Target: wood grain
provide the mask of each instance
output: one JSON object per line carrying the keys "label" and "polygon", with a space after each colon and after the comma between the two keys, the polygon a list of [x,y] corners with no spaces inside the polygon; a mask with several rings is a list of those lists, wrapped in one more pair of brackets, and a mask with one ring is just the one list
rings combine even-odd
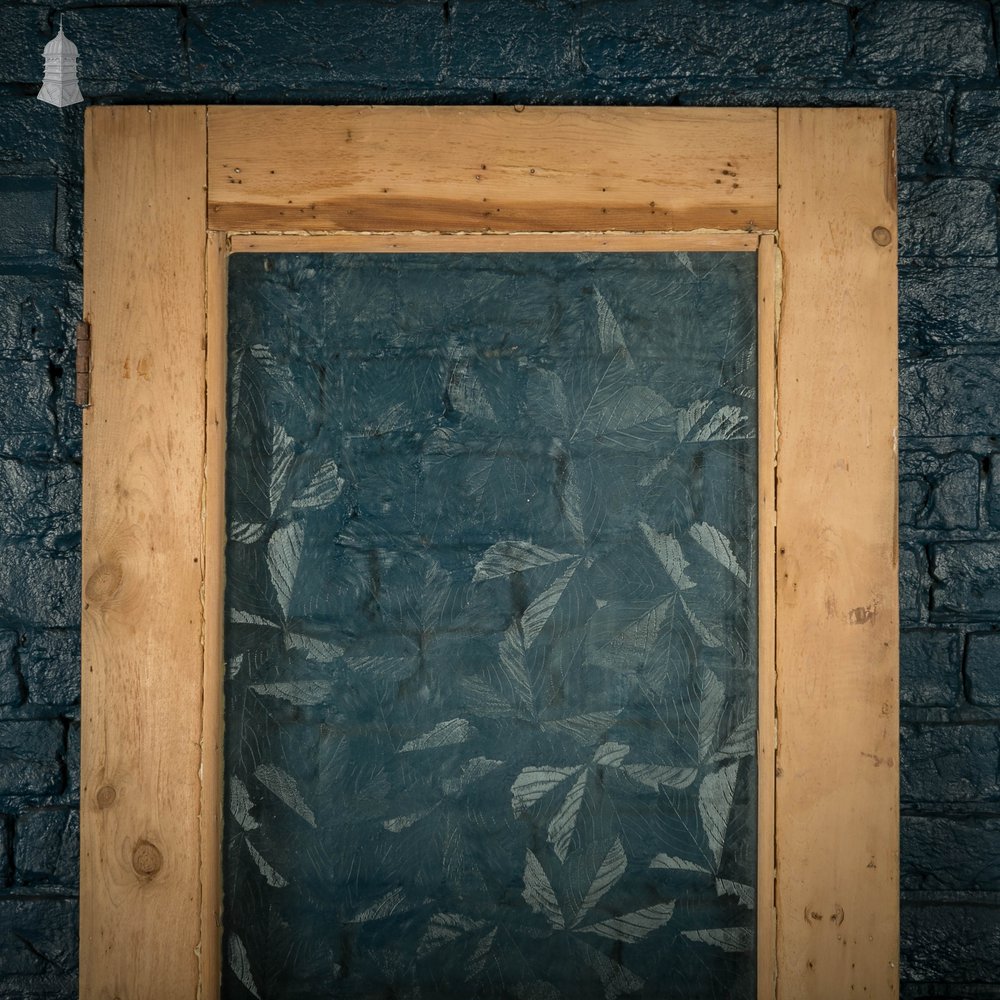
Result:
{"label": "wood grain", "polygon": [[[778,435],[776,633],[760,626],[760,875],[768,872],[768,642],[775,644],[778,749],[772,816],[777,870],[776,923],[768,923],[766,884],[758,887],[759,996],[768,996],[770,933],[777,953],[777,995],[782,1000],[895,995],[898,922],[895,269],[895,206],[892,113],[870,111],[714,111],[679,109],[132,108],[93,108],[87,115],[85,209],[85,314],[93,328],[93,407],[84,416],[83,785],[81,807],[81,997],[131,1000],[216,997],[219,972],[220,697],[224,419],[225,238],[207,230],[233,229],[233,250],[392,251],[475,247],[567,250],[582,235],[588,249],[747,249],[780,222],[781,258],[761,239],[760,608],[768,621],[768,430]],[[768,272],[782,274],[777,356],[777,428],[767,425],[767,362]],[[460,229],[505,234],[458,237]]]}
{"label": "wood grain", "polygon": [[896,241],[894,118],[892,111],[782,110],[779,114],[780,243],[784,260],[778,350],[777,618],[778,776],[776,784],[778,996],[782,1000],[897,996],[898,984],[898,644],[896,458],[897,394]]}
{"label": "wood grain", "polygon": [[241,107],[209,108],[209,226],[221,230],[480,231],[573,230],[773,230],[776,219],[775,111],[771,109],[492,107]]}
{"label": "wood grain", "polygon": [[199,983],[201,842],[202,596],[205,387],[205,110],[197,107],[104,107],[88,109],[86,120],[84,309],[93,333],[92,407],[84,414],[81,832],[80,915],[80,996],[85,999],[192,1000]]}
{"label": "wood grain", "polygon": [[754,233],[700,230],[687,233],[640,232],[636,233],[580,232],[558,233],[384,233],[233,233],[228,237],[231,252],[282,253],[452,253],[487,252],[491,253],[562,252],[690,252],[716,251],[756,252],[760,237]]}

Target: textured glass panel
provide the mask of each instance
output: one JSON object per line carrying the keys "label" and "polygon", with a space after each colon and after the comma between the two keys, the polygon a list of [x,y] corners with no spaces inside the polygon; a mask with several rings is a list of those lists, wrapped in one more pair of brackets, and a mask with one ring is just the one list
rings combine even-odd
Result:
{"label": "textured glass panel", "polygon": [[754,992],[756,608],[755,581],[755,257],[751,254],[238,255],[231,258],[228,405],[224,910],[225,998],[522,998],[750,998]]}

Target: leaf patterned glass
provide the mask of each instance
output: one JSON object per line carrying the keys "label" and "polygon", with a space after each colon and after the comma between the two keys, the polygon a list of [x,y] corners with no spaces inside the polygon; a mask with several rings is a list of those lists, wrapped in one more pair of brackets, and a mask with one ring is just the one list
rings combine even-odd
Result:
{"label": "leaf patterned glass", "polygon": [[755,994],[754,905],[756,844],[756,299],[754,254],[480,254],[236,255],[231,258],[228,398],[223,997],[576,1000],[632,998],[750,998]]}

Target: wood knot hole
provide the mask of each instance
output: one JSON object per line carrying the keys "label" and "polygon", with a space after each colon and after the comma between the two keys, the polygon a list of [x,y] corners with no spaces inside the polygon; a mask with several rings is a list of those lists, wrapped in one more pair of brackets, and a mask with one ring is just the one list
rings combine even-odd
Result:
{"label": "wood knot hole", "polygon": [[878,226],[872,230],[872,237],[875,243],[881,246],[888,246],[892,240],[892,234],[886,227]]}
{"label": "wood knot hole", "polygon": [[97,806],[102,809],[108,808],[115,802],[117,795],[116,789],[110,785],[104,785],[98,791],[96,795]]}
{"label": "wood knot hole", "polygon": [[110,600],[120,589],[124,576],[122,568],[116,561],[108,563],[101,563],[88,578],[85,589],[87,599],[94,603],[100,604]]}
{"label": "wood knot hole", "polygon": [[150,842],[144,840],[138,842],[134,849],[132,856],[132,862],[133,868],[137,874],[145,878],[152,878],[162,869],[162,855],[158,848]]}

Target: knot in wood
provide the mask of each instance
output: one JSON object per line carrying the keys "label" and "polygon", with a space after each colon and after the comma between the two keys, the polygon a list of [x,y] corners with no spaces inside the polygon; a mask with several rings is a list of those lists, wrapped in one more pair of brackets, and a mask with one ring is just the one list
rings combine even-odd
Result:
{"label": "knot in wood", "polygon": [[888,246],[892,240],[892,234],[886,227],[878,226],[872,230],[872,239],[880,246]]}
{"label": "knot in wood", "polygon": [[117,795],[116,789],[111,785],[104,785],[98,791],[96,795],[97,806],[102,809],[108,808],[115,802]]}
{"label": "knot in wood", "polygon": [[132,853],[132,863],[134,871],[139,875],[146,878],[152,878],[162,869],[162,855],[158,848],[150,842],[143,840],[137,843]]}
{"label": "knot in wood", "polygon": [[87,580],[85,591],[88,600],[99,605],[109,601],[119,590],[123,581],[124,573],[120,564],[116,562],[101,562]]}

